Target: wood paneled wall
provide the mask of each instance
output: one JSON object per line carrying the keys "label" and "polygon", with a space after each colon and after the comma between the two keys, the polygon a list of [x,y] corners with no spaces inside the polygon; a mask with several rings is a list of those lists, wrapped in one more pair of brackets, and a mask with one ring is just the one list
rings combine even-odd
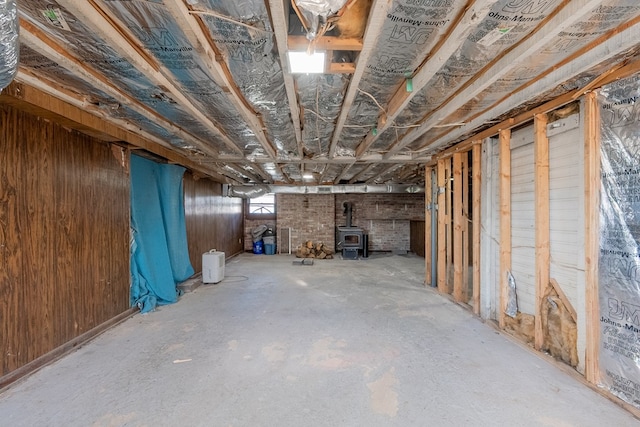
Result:
{"label": "wood paneled wall", "polygon": [[195,272],[202,272],[202,254],[212,249],[225,252],[227,258],[243,251],[243,206],[242,199],[222,196],[222,185],[208,179],[195,179],[191,173],[187,172],[184,179],[185,215],[190,259]]}
{"label": "wood paneled wall", "polygon": [[127,171],[127,156],[120,149],[5,105],[0,106],[0,378],[16,370],[128,310],[129,306],[129,179]]}

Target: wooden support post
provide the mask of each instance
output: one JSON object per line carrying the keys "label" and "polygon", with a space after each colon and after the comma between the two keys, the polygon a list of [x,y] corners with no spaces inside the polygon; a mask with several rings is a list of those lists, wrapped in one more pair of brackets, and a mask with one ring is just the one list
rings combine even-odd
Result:
{"label": "wooden support post", "polygon": [[463,251],[464,247],[463,240],[463,202],[464,194],[462,174],[463,170],[462,157],[465,153],[455,153],[453,157],[453,189],[452,193],[453,201],[453,265],[454,272],[453,289],[453,297],[458,302],[462,302],[464,293],[463,290]]}
{"label": "wooden support post", "polygon": [[480,316],[480,279],[481,275],[480,264],[481,250],[480,252],[481,238],[481,155],[482,147],[479,143],[474,145],[473,144],[472,177],[473,205],[472,208],[473,234],[473,313]]}
{"label": "wooden support post", "polygon": [[446,292],[450,294],[452,293],[452,283],[449,274],[453,272],[453,216],[452,212],[453,206],[452,193],[453,182],[452,159],[445,159],[445,204],[444,204],[446,235],[446,244],[445,248],[446,252],[446,275],[445,279],[446,285]]}
{"label": "wooden support post", "polygon": [[511,268],[511,153],[510,146],[511,132],[509,129],[499,131],[500,179],[500,293],[500,300],[498,317],[500,329],[505,327],[505,312],[507,305],[507,298],[508,282],[507,273]]}
{"label": "wooden support post", "polygon": [[438,195],[437,199],[438,207],[437,215],[438,223],[438,228],[437,232],[438,236],[437,247],[437,282],[438,292],[447,293],[446,272],[446,264],[447,260],[446,255],[446,203],[445,190],[447,183],[445,182],[446,178],[445,171],[445,160],[439,160],[437,167],[437,177]]}
{"label": "wooden support post", "polygon": [[431,219],[432,215],[435,215],[434,203],[432,191],[432,168],[426,166],[425,171],[425,250],[425,286],[432,285],[432,250],[436,249],[431,247],[431,232],[432,234]]}
{"label": "wooden support post", "polygon": [[550,274],[550,241],[549,178],[549,143],[546,132],[548,119],[546,114],[535,115],[534,122],[535,200],[535,288],[535,311],[534,334],[534,345],[537,350],[542,349],[544,338],[542,324],[542,302],[543,296],[549,284]]}
{"label": "wooden support post", "polygon": [[462,155],[462,190],[461,194],[462,202],[462,285],[462,301],[468,304],[469,300],[469,255],[470,251],[469,228],[469,151],[465,151]]}
{"label": "wooden support post", "polygon": [[585,95],[585,145],[584,149],[585,163],[585,256],[586,340],[585,363],[585,379],[598,386],[599,380],[599,347],[600,337],[598,279],[599,240],[600,176],[600,114],[596,94],[592,92]]}

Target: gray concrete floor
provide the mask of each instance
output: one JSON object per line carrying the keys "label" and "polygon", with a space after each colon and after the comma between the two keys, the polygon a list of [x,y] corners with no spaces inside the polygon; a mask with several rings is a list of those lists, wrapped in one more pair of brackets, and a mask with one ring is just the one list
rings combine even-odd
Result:
{"label": "gray concrete floor", "polygon": [[105,333],[73,353],[34,374],[0,395],[0,425],[21,426],[507,426],[630,426],[639,424],[630,414],[539,357],[504,337],[456,304],[423,286],[424,259],[413,256],[374,256],[366,260],[317,260],[313,266],[294,266],[293,257],[244,254],[228,261],[225,280],[218,284],[201,286],[178,302],[146,315],[137,315]]}

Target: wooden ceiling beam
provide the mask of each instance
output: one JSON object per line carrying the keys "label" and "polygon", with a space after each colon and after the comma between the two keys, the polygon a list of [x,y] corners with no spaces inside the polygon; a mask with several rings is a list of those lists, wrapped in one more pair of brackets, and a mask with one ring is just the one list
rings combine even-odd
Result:
{"label": "wooden ceiling beam", "polygon": [[165,0],[164,4],[178,24],[178,25],[190,42],[194,49],[209,72],[211,77],[223,90],[230,102],[240,114],[253,132],[267,154],[272,158],[277,158],[277,152],[265,133],[265,125],[260,116],[247,101],[234,81],[230,71],[224,61],[220,59],[214,42],[208,33],[204,30],[202,21],[192,15],[183,0]]}
{"label": "wooden ceiling beam", "polygon": [[[86,65],[84,61],[73,56],[39,29],[28,21],[20,19],[20,40],[35,51],[54,62],[88,84],[109,95],[116,101],[145,117],[150,118],[155,124],[200,149],[207,146],[206,143],[169,121],[159,114],[136,99],[117,88],[102,75]],[[219,156],[217,152],[210,148],[202,152],[215,157]],[[173,148],[168,142],[163,141],[161,144],[169,148]]]}
{"label": "wooden ceiling beam", "polygon": [[287,54],[288,46],[288,13],[289,0],[269,0],[268,2],[274,27],[274,33],[286,92],[292,121],[294,127],[298,156],[301,160],[304,156],[302,138],[301,111],[299,103],[294,79],[290,72]]}
{"label": "wooden ceiling beam", "polygon": [[351,168],[355,163],[355,160],[345,166],[339,175],[335,178],[333,183],[336,185],[339,184],[342,179],[344,179],[344,178]]}
{"label": "wooden ceiling beam", "polygon": [[[231,150],[240,154],[244,154],[242,150],[203,112],[201,108],[185,95],[186,90],[175,83],[174,77],[170,71],[150,58],[155,57],[140,46],[143,44],[131,33],[125,25],[107,12],[108,8],[104,4],[102,0],[90,0],[86,2],[78,2],[74,0],[59,0],[58,3],[95,32],[101,38],[126,59],[144,75],[161,88],[166,89],[176,102],[196,118],[214,134]],[[198,148],[211,152],[205,145]]]}
{"label": "wooden ceiling beam", "polygon": [[386,156],[392,155],[411,143],[437,125],[441,124],[444,119],[459,109],[471,99],[485,90],[498,80],[526,61],[565,30],[601,4],[601,0],[578,0],[564,3],[562,9],[558,10],[531,34],[495,60],[489,64],[472,79],[466,83],[450,98],[426,118],[420,126],[407,132],[403,138],[392,146]]}
{"label": "wooden ceiling beam", "polygon": [[447,33],[434,48],[426,60],[419,68],[412,78],[413,91],[407,92],[403,84],[393,96],[387,107],[386,113],[382,113],[379,117],[376,132],[369,132],[365,138],[356,149],[356,157],[360,157],[369,149],[382,133],[392,126],[395,120],[409,103],[427,84],[466,40],[468,35],[484,18],[498,0],[472,0],[457,18]]}
{"label": "wooden ceiling beam", "polygon": [[374,0],[370,12],[367,26],[363,38],[363,47],[358,57],[347,91],[343,100],[343,104],[333,132],[328,154],[329,159],[333,159],[345,124],[358,91],[358,87],[366,69],[366,66],[375,51],[377,40],[386,21],[386,17],[393,3],[386,0]]}
{"label": "wooden ceiling beam", "polygon": [[375,163],[371,163],[353,176],[349,181],[349,184],[353,184],[362,176],[374,169],[374,168],[379,165]]}
{"label": "wooden ceiling beam", "polygon": [[374,183],[376,179],[383,177],[394,171],[401,166],[403,165],[401,164],[391,164],[391,165],[382,170],[382,171],[375,176],[365,181],[365,184],[370,184]]}
{"label": "wooden ceiling beam", "polygon": [[295,35],[289,35],[287,38],[287,44],[289,49],[295,51],[304,51],[308,50],[309,46],[313,46],[315,50],[324,51],[359,51],[363,50],[363,40],[356,38],[343,38],[332,36],[323,36],[315,38],[313,41],[309,41],[304,35],[299,36]]}
{"label": "wooden ceiling beam", "polygon": [[[633,25],[629,26],[622,31],[614,30],[614,35],[608,34],[604,36],[598,45],[586,50],[579,56],[559,67],[551,66],[552,71],[536,82],[512,93],[473,118],[462,127],[457,129],[438,139],[429,141],[419,148],[418,151],[432,151],[473,131],[489,121],[537,96],[550,88],[557,87],[572,77],[588,71],[596,64],[608,62],[616,56],[635,46],[640,38],[640,16]],[[498,128],[503,129],[520,124],[533,118],[532,114],[539,114],[550,111],[570,102],[582,95],[588,90],[593,89],[590,82],[586,88],[581,88],[562,95],[542,105],[520,114],[513,118],[493,126],[474,135],[472,140],[485,138],[496,134]],[[640,71],[640,59],[620,67],[616,64],[610,64],[616,70],[607,74],[607,78],[598,81],[600,86],[631,75]]]}

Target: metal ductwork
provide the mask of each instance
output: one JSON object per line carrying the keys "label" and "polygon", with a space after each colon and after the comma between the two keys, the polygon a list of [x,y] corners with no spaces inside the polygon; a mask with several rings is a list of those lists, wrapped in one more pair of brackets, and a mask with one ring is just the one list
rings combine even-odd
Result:
{"label": "metal ductwork", "polygon": [[18,14],[16,0],[0,0],[0,91],[8,86],[13,80],[17,72],[19,56],[19,44],[18,39],[19,27]]}
{"label": "metal ductwork", "polygon": [[255,198],[267,193],[298,194],[338,194],[361,193],[385,193],[389,194],[424,193],[424,186],[391,184],[387,185],[366,185],[331,185],[309,186],[293,186],[281,185],[259,186],[230,186],[226,194],[230,197]]}

